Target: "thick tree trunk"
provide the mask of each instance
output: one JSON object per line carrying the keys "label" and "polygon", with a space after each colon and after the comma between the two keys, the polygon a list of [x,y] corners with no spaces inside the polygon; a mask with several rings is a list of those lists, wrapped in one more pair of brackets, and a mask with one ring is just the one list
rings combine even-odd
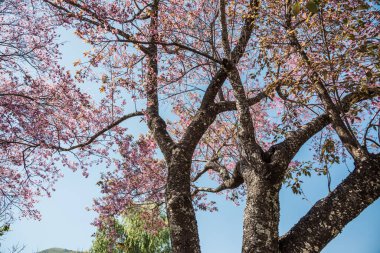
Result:
{"label": "thick tree trunk", "polygon": [[319,252],[333,239],[341,232],[345,225],[354,219],[367,207],[380,197],[380,156],[377,155],[368,160],[355,163],[355,170],[332,192],[325,198],[318,201],[308,213],[286,234],[281,238],[280,245],[281,252],[287,253],[306,252]]}
{"label": "thick tree trunk", "polygon": [[247,189],[246,188],[247,194],[246,205],[244,214],[243,241],[242,253],[257,253],[264,252],[266,253],[279,252],[279,247],[278,243],[279,237],[278,233],[279,219],[279,196],[280,184],[272,182],[262,177],[264,176],[258,176],[251,172],[249,176],[245,175],[244,179]]}
{"label": "thick tree trunk", "polygon": [[179,148],[174,148],[172,158],[168,165],[168,179],[166,193],[167,214],[168,214],[170,233],[173,253],[200,253],[199,237],[197,223],[194,209],[192,203],[190,188],[190,175],[191,159],[187,158]]}

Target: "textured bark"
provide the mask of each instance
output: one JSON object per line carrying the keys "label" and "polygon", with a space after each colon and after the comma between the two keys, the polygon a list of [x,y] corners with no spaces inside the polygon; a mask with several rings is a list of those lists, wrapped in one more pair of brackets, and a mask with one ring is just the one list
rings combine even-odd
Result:
{"label": "textured bark", "polygon": [[185,156],[185,152],[177,146],[173,150],[172,158],[168,166],[168,179],[166,191],[166,196],[167,212],[168,216],[172,247],[172,253],[199,253],[200,251],[199,239],[197,223],[194,209],[192,204],[190,188],[190,178],[191,158]]}
{"label": "textured bark", "polygon": [[[165,121],[159,116],[158,86],[157,77],[158,73],[157,54],[157,35],[153,34],[151,38],[152,43],[149,48],[148,60],[149,70],[147,77],[149,81],[146,88],[147,100],[148,127],[152,132],[164,156],[168,166],[168,172],[166,190],[166,201],[172,248],[172,253],[199,253],[200,251],[198,230],[195,213],[192,203],[190,184],[191,156],[192,152],[184,152],[185,149],[180,146],[175,144],[167,131]],[[152,7],[153,16],[150,26],[153,30],[157,30],[158,10],[159,0],[154,0]]]}
{"label": "textured bark", "polygon": [[355,218],[367,207],[380,197],[380,155],[372,156],[370,160],[362,161],[355,163],[355,170],[332,192],[325,198],[317,202],[309,212],[286,234],[281,238],[280,245],[281,252],[291,253],[300,252],[319,252],[333,239],[341,232],[345,225]]}
{"label": "textured bark", "polygon": [[246,186],[247,196],[246,205],[244,213],[243,238],[243,244],[242,253],[258,253],[263,252],[267,253],[272,252],[279,252],[279,248],[278,241],[279,237],[278,233],[279,217],[279,197],[280,183],[275,183],[257,175],[252,171],[249,173],[243,171],[244,179]]}

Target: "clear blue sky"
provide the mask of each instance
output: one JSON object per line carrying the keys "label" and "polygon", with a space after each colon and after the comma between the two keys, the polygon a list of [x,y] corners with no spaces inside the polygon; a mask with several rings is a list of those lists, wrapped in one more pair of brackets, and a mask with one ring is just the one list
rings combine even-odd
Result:
{"label": "clear blue sky", "polygon": [[[66,169],[64,173],[65,177],[59,181],[51,198],[42,199],[37,206],[42,214],[42,221],[22,220],[15,222],[12,227],[12,231],[4,238],[0,252],[8,252],[5,250],[15,244],[26,245],[25,253],[31,253],[53,247],[60,247],[74,250],[89,249],[92,239],[91,235],[96,231],[90,224],[95,217],[94,213],[86,211],[85,207],[91,207],[93,198],[99,196],[99,190],[96,184],[99,178],[99,174],[103,168],[99,166],[91,169],[89,178],[85,178],[79,173],[74,173]],[[201,212],[197,213],[202,252],[207,253],[239,253],[241,246],[243,209],[244,205],[237,207],[230,202],[226,202],[224,196],[213,197],[218,201],[219,212],[213,213]],[[356,219],[346,226],[342,233],[325,248],[323,252],[330,253],[380,253],[380,201],[378,200],[368,208]],[[284,233],[303,216],[318,199],[327,195],[327,178],[315,176],[304,180],[304,191],[309,201],[304,200],[299,196],[292,194],[290,189],[283,188],[280,197],[281,205],[280,228],[280,234]],[[70,32],[62,32],[62,40],[67,41],[64,47],[63,63],[72,65],[73,61],[79,58],[78,53],[86,49],[85,45],[73,37]],[[346,167],[338,167],[332,172],[333,186],[339,183],[347,174]],[[141,127],[136,121],[128,123],[133,134],[137,134]],[[94,94],[98,93],[98,86],[87,84],[86,90]],[[307,148],[303,148],[299,155],[300,159],[309,157]]]}

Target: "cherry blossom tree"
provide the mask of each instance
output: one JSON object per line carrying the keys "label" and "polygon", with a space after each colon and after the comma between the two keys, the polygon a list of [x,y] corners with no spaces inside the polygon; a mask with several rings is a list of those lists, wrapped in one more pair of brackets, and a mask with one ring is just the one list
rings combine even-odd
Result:
{"label": "cherry blossom tree", "polygon": [[[106,126],[81,139],[75,139],[71,148],[85,148],[111,129],[118,129],[120,123],[132,117],[144,115],[150,133],[135,142],[130,137],[115,131],[116,141],[121,158],[115,158],[116,170],[105,174],[99,183],[105,195],[94,204],[101,217],[98,224],[126,210],[129,206],[149,202],[166,205],[173,252],[200,252],[199,239],[195,208],[215,211],[214,203],[207,201],[207,194],[225,192],[230,200],[237,201],[246,195],[243,235],[243,252],[318,252],[341,231],[343,227],[380,196],[378,121],[379,117],[379,25],[378,1],[343,1],[211,0],[206,1],[162,0],[107,1],[103,0],[42,0],[60,25],[76,29],[77,35],[92,46],[92,50],[84,53],[89,61],[75,63],[79,68],[75,77],[80,82],[88,78],[102,83],[100,88],[120,118],[106,124],[93,124]],[[313,170],[328,176],[332,164],[338,163],[345,159],[353,159],[354,167],[350,175],[324,198],[317,202],[303,218],[285,235],[279,237],[279,190],[286,180],[301,174],[310,175]],[[293,159],[306,142],[315,144],[315,160],[305,163]],[[202,186],[197,180],[207,173],[221,185],[215,188]],[[301,189],[297,177],[292,184],[295,193]],[[169,107],[175,115],[166,115],[161,111]],[[125,113],[130,106],[137,108],[133,114]],[[104,74],[97,71],[98,65],[105,69]],[[163,159],[156,154],[159,148]]]}
{"label": "cherry blossom tree", "polygon": [[[0,88],[1,106],[0,136],[1,154],[1,216],[5,222],[12,217],[12,206],[17,206],[25,215],[34,216],[39,216],[32,207],[35,201],[32,196],[40,192],[33,192],[29,185],[34,179],[36,184],[42,183],[40,179],[45,178],[54,181],[55,175],[43,170],[28,170],[30,151],[36,148],[39,144],[34,141],[44,140],[40,138],[44,133],[37,131],[38,127],[42,127],[48,123],[39,121],[47,111],[41,108],[48,108],[49,93],[45,89],[53,90],[41,73],[48,69],[54,75],[54,79],[68,79],[65,75],[60,76],[61,69],[51,69],[49,62],[56,63],[52,57],[58,53],[52,42],[55,36],[50,27],[44,25],[41,21],[41,16],[32,17],[33,11],[26,1],[2,1],[0,5],[1,35],[1,84]],[[45,157],[41,154],[32,159],[38,159],[41,164]],[[20,172],[18,168],[24,165],[25,171]],[[40,187],[39,191],[50,187]],[[55,96],[56,91],[50,95]],[[34,73],[36,78],[31,77]]]}
{"label": "cherry blossom tree", "polygon": [[[83,174],[88,175],[86,170],[90,164],[86,159],[90,153],[99,156],[106,155],[105,151],[109,148],[99,146],[95,149],[79,148],[78,144],[89,144],[95,141],[89,137],[96,137],[105,131],[108,126],[113,123],[106,104],[98,106],[92,102],[89,96],[80,91],[70,73],[58,64],[60,58],[58,37],[55,20],[47,14],[47,8],[35,1],[24,0],[10,1],[6,0],[0,2],[0,74],[0,207],[1,223],[9,223],[14,217],[15,211],[18,215],[39,219],[40,215],[34,206],[40,196],[49,196],[57,179],[63,175],[59,169],[61,165],[68,167],[75,170],[81,167]],[[119,135],[123,132],[120,128],[115,136]],[[114,115],[118,115],[116,107]]]}

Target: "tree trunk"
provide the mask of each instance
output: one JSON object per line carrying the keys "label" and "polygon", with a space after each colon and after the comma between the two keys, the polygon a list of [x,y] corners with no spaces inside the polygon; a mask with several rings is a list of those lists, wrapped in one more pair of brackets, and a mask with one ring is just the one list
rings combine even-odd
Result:
{"label": "tree trunk", "polygon": [[178,148],[174,148],[171,160],[168,164],[168,179],[166,191],[166,197],[167,211],[171,238],[172,250],[173,253],[200,253],[199,237],[197,223],[194,209],[192,203],[190,187],[190,177],[191,159],[185,157],[184,152]]}
{"label": "tree trunk", "polygon": [[242,253],[258,253],[263,252],[268,253],[275,252],[279,252],[279,247],[278,243],[279,237],[278,233],[279,219],[279,196],[280,184],[271,182],[272,181],[266,179],[251,172],[249,175],[243,175],[246,186],[247,195],[245,211],[244,212],[243,239],[243,246]]}

